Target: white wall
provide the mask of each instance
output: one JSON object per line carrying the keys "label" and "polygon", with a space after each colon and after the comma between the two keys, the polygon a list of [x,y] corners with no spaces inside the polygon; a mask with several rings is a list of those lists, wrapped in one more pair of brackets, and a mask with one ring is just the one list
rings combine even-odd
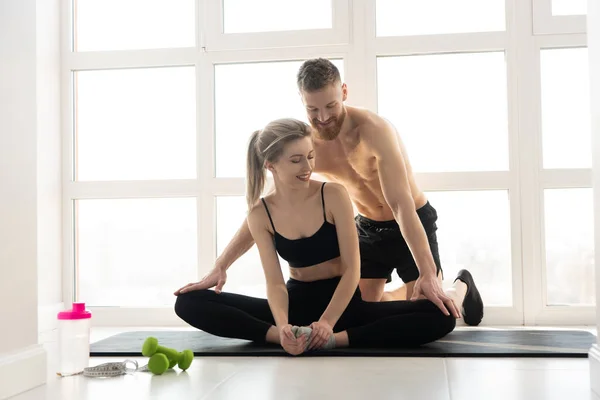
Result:
{"label": "white wall", "polygon": [[[54,61],[52,39],[47,38],[54,23],[52,5],[43,4],[44,0],[38,0],[41,9],[38,13],[36,0],[0,0],[0,274],[0,292],[4,301],[0,302],[0,378],[0,400],[44,383],[46,378],[46,355],[38,340],[38,258],[45,258],[40,249],[51,255],[45,265],[51,265],[57,257],[55,250],[47,251],[55,242],[46,240],[45,234],[53,234],[57,216],[52,215],[52,205],[56,200],[56,181],[51,166],[55,164],[56,155],[42,158],[38,165],[38,144],[43,153],[50,137],[57,133],[58,120],[53,111],[53,102],[58,103],[56,84],[51,84],[54,66],[46,70]],[[38,215],[42,216],[42,229],[38,230]],[[42,294],[50,300],[51,290]],[[38,64],[38,53],[41,57]]]}
{"label": "white wall", "polygon": [[[600,3],[596,0],[588,0],[588,15],[587,22],[590,80],[591,95],[592,129],[592,157],[594,204],[595,230],[594,234],[595,238],[595,263],[596,290],[597,314],[596,318],[598,326],[598,332],[600,332]],[[593,391],[600,395],[600,349],[595,345],[590,352],[589,358],[590,362],[590,380]]]}
{"label": "white wall", "polygon": [[38,302],[39,306],[38,331],[44,332],[56,327],[56,313],[62,308],[61,233],[61,162],[60,109],[60,0],[37,0],[37,69],[36,73],[37,87],[37,197],[38,285]]}
{"label": "white wall", "polygon": [[0,292],[5,301],[0,302],[0,311],[3,327],[14,327],[19,329],[0,329],[0,353],[23,347],[37,342],[37,199],[37,132],[36,81],[36,0],[0,0],[0,78],[0,264],[3,279],[0,279]]}
{"label": "white wall", "polygon": [[588,7],[588,18],[587,22],[589,61],[591,96],[591,103],[592,121],[591,125],[592,133],[592,148],[593,158],[592,160],[595,226],[596,282],[596,298],[599,305],[596,309],[597,311],[597,321],[599,325],[598,331],[600,332],[600,3],[595,0],[590,0]]}

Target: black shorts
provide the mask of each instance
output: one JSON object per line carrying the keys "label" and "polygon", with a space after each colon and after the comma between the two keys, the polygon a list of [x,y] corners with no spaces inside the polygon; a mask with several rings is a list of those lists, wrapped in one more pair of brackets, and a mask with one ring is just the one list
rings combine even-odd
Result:
{"label": "black shorts", "polygon": [[[358,214],[355,219],[359,237],[361,268],[361,279],[371,279],[384,278],[390,283],[392,271],[396,269],[398,276],[406,283],[416,280],[420,275],[414,259],[406,242],[401,233],[396,220],[386,221],[374,221]],[[437,212],[428,202],[416,211],[425,230],[438,274],[442,271],[439,254],[436,231]]]}

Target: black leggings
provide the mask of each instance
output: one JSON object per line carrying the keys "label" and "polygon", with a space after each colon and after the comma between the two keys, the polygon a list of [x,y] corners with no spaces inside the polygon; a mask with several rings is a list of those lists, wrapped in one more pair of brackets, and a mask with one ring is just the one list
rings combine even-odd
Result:
{"label": "black leggings", "polygon": [[[334,332],[347,331],[350,347],[413,347],[428,343],[442,338],[454,329],[456,322],[454,317],[444,315],[430,300],[377,302],[363,302],[358,288],[346,309],[334,327]],[[257,298],[237,294],[227,293],[216,294],[213,290],[202,290],[185,293],[178,296],[175,306],[175,311],[179,317],[192,326],[217,336],[242,339],[264,343],[268,329],[275,324],[267,299]],[[340,277],[312,282],[305,282],[289,279],[287,283],[289,301],[288,322],[292,325],[307,326],[319,319],[329,303],[340,280]]]}

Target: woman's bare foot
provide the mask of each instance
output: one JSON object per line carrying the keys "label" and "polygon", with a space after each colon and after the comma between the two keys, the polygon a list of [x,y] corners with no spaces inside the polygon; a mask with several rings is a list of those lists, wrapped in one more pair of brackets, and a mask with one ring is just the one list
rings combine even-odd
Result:
{"label": "woman's bare foot", "polygon": [[280,344],[280,336],[279,329],[275,326],[271,326],[267,332],[266,337],[266,341],[269,343]]}
{"label": "woman's bare foot", "polygon": [[346,331],[344,331],[340,332],[334,333],[335,343],[335,347],[338,348],[343,347],[347,347],[349,346],[349,342],[348,335]]}

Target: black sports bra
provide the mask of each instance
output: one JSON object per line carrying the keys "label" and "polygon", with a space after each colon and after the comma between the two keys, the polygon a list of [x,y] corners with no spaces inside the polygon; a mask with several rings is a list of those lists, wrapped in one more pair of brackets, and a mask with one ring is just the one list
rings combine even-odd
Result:
{"label": "black sports bra", "polygon": [[324,222],[317,232],[311,236],[294,240],[288,239],[282,236],[276,231],[265,200],[261,198],[272,226],[274,233],[275,248],[280,256],[289,263],[290,267],[295,268],[309,267],[336,258],[340,256],[339,244],[335,225],[327,221],[325,211],[323,190],[325,181],[321,188],[321,192]]}

